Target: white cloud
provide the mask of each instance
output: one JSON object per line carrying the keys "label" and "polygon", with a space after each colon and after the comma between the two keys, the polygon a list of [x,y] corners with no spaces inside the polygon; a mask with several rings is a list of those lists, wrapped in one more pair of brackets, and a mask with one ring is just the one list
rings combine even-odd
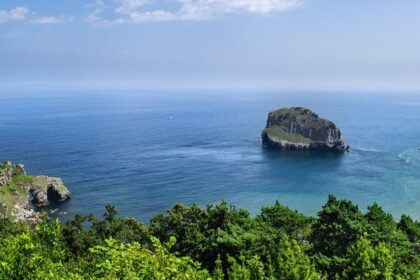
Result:
{"label": "white cloud", "polygon": [[115,12],[118,13],[129,13],[150,2],[149,0],[119,0],[120,5],[116,7]]}
{"label": "white cloud", "polygon": [[302,0],[227,0],[178,0],[182,5],[181,11],[187,11],[191,14],[196,14],[213,15],[217,14],[241,12],[246,12],[262,14],[266,14],[274,12],[279,12],[291,9],[301,5]]}
{"label": "white cloud", "polygon": [[0,10],[0,22],[16,21],[25,20],[27,16],[27,15],[30,11],[29,8],[21,6],[19,6],[8,11],[6,10]]}
{"label": "white cloud", "polygon": [[155,21],[163,21],[176,20],[176,16],[173,14],[167,11],[161,10],[153,10],[155,11],[141,12],[134,12],[130,14],[130,19],[131,17],[132,22]]}
{"label": "white cloud", "polygon": [[[217,16],[235,13],[246,13],[265,14],[276,13],[284,11],[300,6],[304,0],[167,0],[163,1],[157,0],[94,0],[94,2],[85,6],[90,11],[85,20],[95,25],[109,25],[125,23],[133,23],[157,21],[205,20],[217,18]],[[23,6],[19,6],[9,10],[0,10],[0,23],[15,21],[23,21],[27,20],[31,11],[28,7]],[[29,22],[36,24],[56,24],[68,21],[68,19],[62,16],[47,16],[35,17],[36,13],[33,12]]]}
{"label": "white cloud", "polygon": [[66,20],[62,17],[46,16],[47,17],[42,17],[34,19],[32,22],[32,23],[37,24],[57,24],[62,23]]}
{"label": "white cloud", "polygon": [[105,0],[96,0],[95,2],[85,6],[85,8],[90,9],[91,9],[91,11],[88,16],[87,19],[87,21],[93,23],[101,21],[100,17],[99,17],[107,7],[107,6],[104,1]]}
{"label": "white cloud", "polygon": [[[96,24],[105,25],[124,23],[135,23],[147,21],[165,21],[188,20],[202,20],[211,19],[223,14],[238,13],[244,13],[267,14],[280,12],[292,9],[300,6],[304,0],[169,0],[176,9],[155,8],[159,5],[159,0],[108,0],[106,3],[105,0],[96,0],[96,2],[89,6],[92,10],[87,19],[91,22]],[[104,11],[109,8],[112,9],[111,14],[105,20]]]}
{"label": "white cloud", "polygon": [[6,10],[0,10],[0,23],[4,22],[17,21],[24,21],[29,23],[38,24],[56,24],[72,20],[72,18],[63,16],[44,16],[36,17],[36,12],[32,11],[27,7],[21,6],[12,9],[8,11]]}

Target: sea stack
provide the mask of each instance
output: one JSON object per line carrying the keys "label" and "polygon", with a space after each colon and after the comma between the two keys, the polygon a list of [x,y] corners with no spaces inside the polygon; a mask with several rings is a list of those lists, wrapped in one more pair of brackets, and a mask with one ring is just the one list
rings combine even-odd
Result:
{"label": "sea stack", "polygon": [[277,110],[270,112],[268,116],[266,127],[262,132],[262,142],[265,147],[273,148],[283,150],[316,150],[342,152],[349,150],[349,146],[345,145],[340,129],[331,121],[321,118],[317,114],[306,108],[300,107],[292,107]]}
{"label": "sea stack", "polygon": [[68,200],[70,197],[70,193],[64,184],[61,178],[57,178],[45,176],[37,176],[33,177],[29,187],[29,191],[30,191],[33,197],[33,203],[35,203],[37,207],[45,207],[50,205],[50,201],[62,202]]}

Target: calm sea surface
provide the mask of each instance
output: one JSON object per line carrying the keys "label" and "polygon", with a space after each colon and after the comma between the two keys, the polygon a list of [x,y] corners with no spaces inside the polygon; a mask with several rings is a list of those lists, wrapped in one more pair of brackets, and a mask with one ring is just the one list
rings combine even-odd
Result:
{"label": "calm sea surface", "polygon": [[[10,160],[24,164],[30,175],[43,174],[62,177],[73,194],[72,199],[60,207],[69,217],[78,212],[102,215],[105,204],[114,204],[123,216],[134,216],[146,222],[156,213],[165,211],[178,202],[186,204],[226,201],[249,210],[255,215],[262,206],[278,201],[307,214],[315,215],[331,193],[339,197],[354,200],[364,211],[367,205],[377,202],[397,218],[404,213],[420,220],[420,94],[391,93],[387,94],[350,93],[282,92],[276,93],[182,92],[4,92],[0,93],[0,161]],[[341,129],[347,143],[353,148],[349,154],[331,155],[312,153],[270,151],[261,147],[260,134],[265,125],[267,115],[270,110],[288,106],[307,106],[323,117],[333,120]]]}

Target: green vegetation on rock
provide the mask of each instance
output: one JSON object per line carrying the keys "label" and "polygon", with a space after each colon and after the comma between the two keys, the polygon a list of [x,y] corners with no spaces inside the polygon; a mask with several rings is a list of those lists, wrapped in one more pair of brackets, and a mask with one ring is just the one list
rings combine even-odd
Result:
{"label": "green vegetation on rock", "polygon": [[0,217],[15,217],[21,215],[22,209],[28,208],[28,186],[32,181],[32,177],[26,175],[25,171],[21,165],[15,165],[10,162],[0,163]]}
{"label": "green vegetation on rock", "polygon": [[285,132],[282,128],[276,127],[271,127],[266,130],[267,136],[274,141],[279,142],[284,141],[292,143],[310,144],[311,140],[299,134],[295,133],[291,133]]}

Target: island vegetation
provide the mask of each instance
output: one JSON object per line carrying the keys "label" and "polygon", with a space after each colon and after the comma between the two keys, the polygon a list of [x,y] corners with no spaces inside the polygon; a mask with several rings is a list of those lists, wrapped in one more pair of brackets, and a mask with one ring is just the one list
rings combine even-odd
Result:
{"label": "island vegetation", "polygon": [[340,200],[330,194],[326,203],[315,217],[306,216],[278,203],[262,208],[258,215],[252,217],[246,209],[239,209],[224,202],[202,208],[196,205],[188,206],[178,204],[164,214],[159,214],[152,218],[147,226],[133,218],[119,217],[115,207],[107,205],[104,217],[77,215],[63,224],[58,220],[50,219],[45,213],[41,222],[33,227],[22,221],[0,220],[0,279],[218,279],[372,279],[420,279],[419,265],[420,257],[420,223],[403,214],[397,222],[377,204],[370,205],[366,212],[362,212],[355,204],[347,200]]}

